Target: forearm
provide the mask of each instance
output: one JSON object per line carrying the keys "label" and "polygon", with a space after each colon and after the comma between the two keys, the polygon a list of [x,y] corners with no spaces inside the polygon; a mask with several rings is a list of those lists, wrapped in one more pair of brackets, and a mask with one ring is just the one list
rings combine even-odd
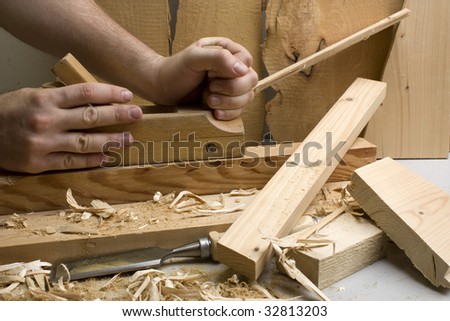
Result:
{"label": "forearm", "polygon": [[15,36],[33,46],[57,57],[61,57],[71,51],[88,69],[111,82],[124,86],[153,101],[164,101],[164,97],[160,97],[161,90],[159,87],[158,77],[159,70],[157,62],[160,56],[121,27],[105,13],[91,0],[62,1],[56,0],[1,0],[0,5],[0,21],[3,27]]}

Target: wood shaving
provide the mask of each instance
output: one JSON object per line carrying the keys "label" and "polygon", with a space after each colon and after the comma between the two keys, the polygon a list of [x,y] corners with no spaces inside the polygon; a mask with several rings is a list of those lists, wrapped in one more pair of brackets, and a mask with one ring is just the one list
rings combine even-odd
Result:
{"label": "wood shaving", "polygon": [[317,295],[321,300],[325,301],[329,301],[329,298],[312,282],[297,268],[295,260],[289,258],[287,254],[290,248],[282,249],[276,244],[272,242],[272,246],[278,258],[277,267],[279,271],[285,274],[298,282],[311,292]]}
{"label": "wood shaving", "polygon": [[257,188],[253,188],[249,189],[245,189],[247,190],[241,189],[237,189],[233,190],[228,194],[231,196],[248,196],[255,195],[257,191]]}
{"label": "wood shaving", "polygon": [[66,199],[68,204],[73,211],[77,213],[83,213],[88,212],[99,216],[103,218],[107,218],[116,213],[115,209],[107,203],[100,200],[96,200],[96,199],[91,202],[91,207],[81,206],[75,199],[70,188],[66,191]]}
{"label": "wood shaving", "polygon": [[13,214],[11,218],[4,223],[4,224],[7,228],[20,229],[24,229],[28,228],[28,226],[26,220],[28,220],[24,217],[21,217],[21,216],[17,214]]}

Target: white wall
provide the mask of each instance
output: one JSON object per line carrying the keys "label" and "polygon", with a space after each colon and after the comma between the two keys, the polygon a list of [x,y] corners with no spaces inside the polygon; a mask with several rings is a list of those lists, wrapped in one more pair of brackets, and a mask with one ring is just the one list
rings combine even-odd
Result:
{"label": "white wall", "polygon": [[15,38],[2,28],[0,28],[0,93],[2,93],[24,87],[38,87],[47,82],[54,80],[55,76],[51,73],[51,69],[58,59],[43,53],[29,46]]}

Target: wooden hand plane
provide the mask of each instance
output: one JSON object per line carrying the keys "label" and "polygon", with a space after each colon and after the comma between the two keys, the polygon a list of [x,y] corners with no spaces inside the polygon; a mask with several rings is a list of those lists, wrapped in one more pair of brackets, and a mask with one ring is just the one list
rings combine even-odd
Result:
{"label": "wooden hand plane", "polygon": [[[243,155],[244,133],[244,126],[241,118],[228,121],[220,121],[215,119],[209,109],[202,106],[179,106],[175,108],[171,107],[157,106],[139,97],[135,97],[132,103],[138,104],[142,109],[144,114],[142,120],[136,123],[110,126],[95,129],[95,131],[118,132],[130,132],[135,140],[130,147],[124,148],[113,144],[108,149],[107,153],[110,159],[103,165],[108,166],[145,165],[174,162],[197,161],[208,159],[237,157]],[[85,82],[98,82],[96,78],[85,68],[78,61],[70,52],[54,66],[52,70],[62,84],[69,85]]]}

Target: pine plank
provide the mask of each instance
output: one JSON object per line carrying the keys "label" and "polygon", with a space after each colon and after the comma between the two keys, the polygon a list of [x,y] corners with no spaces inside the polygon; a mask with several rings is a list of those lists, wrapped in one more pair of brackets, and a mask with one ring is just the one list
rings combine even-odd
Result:
{"label": "pine plank", "polygon": [[[323,148],[327,143],[328,132],[332,135],[332,145],[333,149],[340,145],[339,154],[343,155],[360,133],[382,101],[385,93],[385,84],[378,82],[359,78],[354,82],[293,154],[265,186],[250,205],[230,227],[218,243],[218,260],[251,279],[257,279],[273,253],[270,243],[265,237],[284,237],[298,221],[317,193],[331,174],[337,164],[335,159],[327,160],[332,155]],[[320,162],[313,165],[300,155],[306,156],[310,160]],[[312,143],[316,148],[307,150]]]}
{"label": "pine plank", "polygon": [[445,0],[422,1],[418,0],[406,0],[405,4],[411,11],[411,15],[399,27],[394,44],[382,80],[388,84],[387,95],[385,102],[368,126],[366,137],[380,146],[378,157],[407,158],[447,158],[449,149],[450,107],[450,32],[450,2]]}
{"label": "pine plank", "polygon": [[414,264],[433,285],[437,286],[450,287],[450,194],[390,158],[385,158],[379,161],[359,169],[353,174],[352,185],[349,191],[364,210],[389,237],[401,248]]}
{"label": "pine plank", "polygon": [[[372,222],[366,218],[362,217],[356,217],[345,212],[316,233],[307,239],[313,240],[321,240],[325,239],[333,242],[333,245],[311,248],[305,251],[292,251],[289,256],[295,260],[297,266],[318,288],[323,289],[362,269],[384,257],[386,253],[386,234]],[[291,239],[290,235],[283,239]]]}
{"label": "pine plank", "polygon": [[[140,166],[132,166],[45,173],[34,175],[24,175],[9,173],[0,173],[0,215],[7,214],[29,212],[38,212],[48,210],[66,208],[65,193],[69,187],[78,195],[80,202],[88,203],[94,198],[100,199],[112,204],[120,204],[132,202],[147,201],[157,190],[164,194],[186,190],[199,194],[224,193],[237,188],[262,188],[295,150],[299,144],[286,144],[281,145],[248,147],[245,152],[245,156],[232,159],[216,159],[208,161],[203,161]],[[352,146],[343,158],[344,162],[335,169],[329,180],[334,181],[349,180],[354,169],[375,161],[376,151],[376,146],[360,138]]]}
{"label": "pine plank", "polygon": [[[175,36],[173,44],[173,53],[177,53],[192,43],[203,37],[219,36],[223,37],[227,37],[243,45],[252,54],[254,62],[252,66],[258,74],[261,79],[263,75],[263,68],[261,47],[262,39],[262,0],[248,0],[244,1],[236,0],[223,1],[209,0],[202,1],[179,1],[176,19],[176,25]],[[246,106],[242,116],[243,118],[247,141],[260,142],[262,139],[262,135],[264,127],[265,109],[264,110],[265,99],[263,94],[257,94],[252,102]]]}
{"label": "pine plank", "polygon": [[[273,86],[276,96],[266,105],[267,113],[266,120],[274,139],[278,141],[291,140],[302,141],[357,77],[380,80],[393,37],[393,29],[390,28],[328,59]],[[271,0],[268,5],[266,26],[267,36],[264,46],[263,59],[270,75],[339,41],[352,34],[402,9],[403,0],[337,1],[320,0],[316,1],[302,0],[285,1],[281,0]]]}

